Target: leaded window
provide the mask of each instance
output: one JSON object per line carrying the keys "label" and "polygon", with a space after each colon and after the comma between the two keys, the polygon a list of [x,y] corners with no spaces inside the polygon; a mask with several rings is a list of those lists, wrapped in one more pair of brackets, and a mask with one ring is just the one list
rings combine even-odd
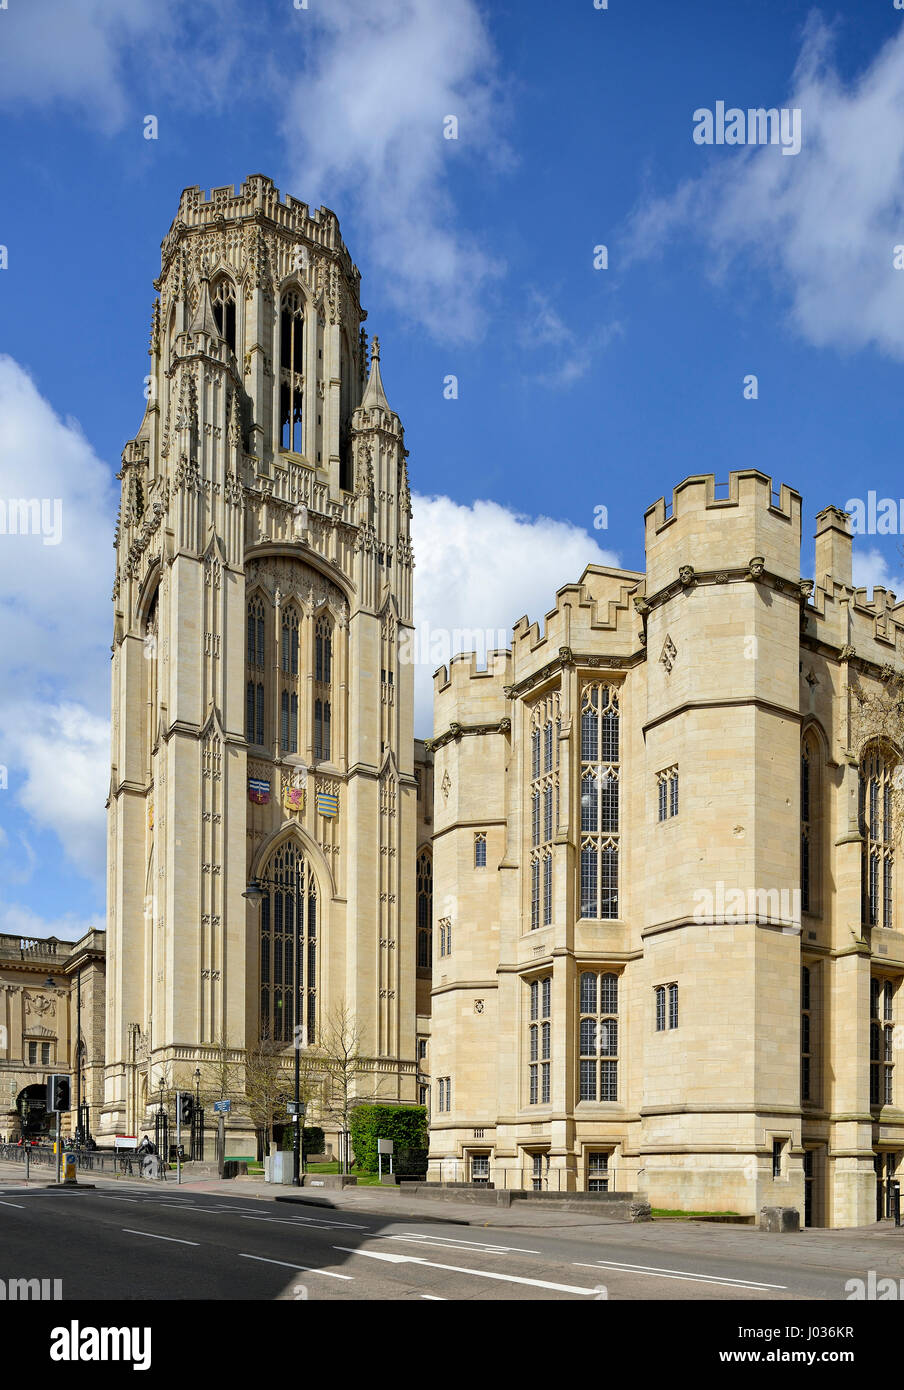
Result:
{"label": "leaded window", "polygon": [[299,1039],[299,1045],[309,1046],[315,1041],[317,1022],[317,888],[315,876],[302,851],[291,841],[286,841],[276,850],[262,876],[265,892],[260,911],[260,1033],[262,1038],[284,1043]]}
{"label": "leaded window", "polygon": [[870,1105],[877,1106],[893,1104],[894,1094],[894,1000],[895,986],[890,979],[881,980],[872,976],[870,986]]}
{"label": "leaded window", "polygon": [[280,322],[280,444],[283,450],[299,453],[303,452],[304,341],[304,313],[302,295],[293,289],[282,296]]}
{"label": "leaded window", "polygon": [[860,830],[863,837],[862,862],[862,925],[893,929],[894,867],[893,790],[894,760],[882,749],[874,745],[863,758],[860,773]]}
{"label": "leaded window", "polygon": [[416,919],[417,941],[417,968],[428,969],[432,966],[432,856],[429,849],[425,848],[418,853],[416,864]]}
{"label": "leaded window", "polygon": [[615,919],[619,912],[619,871],[620,825],[619,811],[620,751],[618,691],[612,686],[596,683],[585,686],[582,696],[581,727],[581,807],[580,906],[582,918]]}
{"label": "leaded window", "polygon": [[657,773],[658,793],[658,818],[660,822],[675,817],[678,813],[679,798],[678,789],[678,767],[674,766]]}
{"label": "leaded window", "polygon": [[530,1009],[529,1038],[529,1104],[548,1104],[550,1100],[551,1032],[551,976],[540,980],[532,981],[529,987]]}
{"label": "leaded window", "polygon": [[530,912],[531,929],[551,924],[553,917],[553,843],[558,829],[559,809],[558,744],[560,726],[558,693],[554,692],[538,702],[531,711],[530,721],[531,757],[531,773],[529,790],[530,818],[530,842],[533,852],[529,862]]}
{"label": "leaded window", "polygon": [[579,978],[579,1101],[616,1101],[618,1093],[617,1078],[619,1053],[618,1018],[618,976],[613,972],[598,973],[585,970]]}
{"label": "leaded window", "polygon": [[330,620],[322,614],[315,622],[315,670],[314,693],[314,758],[329,762],[331,755],[331,675],[332,653],[332,628]]}
{"label": "leaded window", "polygon": [[215,283],[211,291],[211,300],[214,317],[221,335],[234,354],[236,350],[236,298],[234,285],[228,277],[222,276]]}

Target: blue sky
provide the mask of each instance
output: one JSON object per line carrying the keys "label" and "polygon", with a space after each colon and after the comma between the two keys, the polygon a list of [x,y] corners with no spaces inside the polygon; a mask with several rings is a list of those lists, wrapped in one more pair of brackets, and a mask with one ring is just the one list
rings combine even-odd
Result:
{"label": "blue sky", "polygon": [[[790,0],[652,0],[477,5],[474,0],[286,0],[11,0],[0,13],[1,237],[9,263],[0,273],[0,498],[34,494],[65,499],[63,541],[0,536],[0,638],[6,658],[0,684],[0,761],[9,771],[0,799],[0,930],[73,935],[102,917],[114,482],[122,446],[140,424],[151,302],[161,243],[187,184],[211,189],[263,171],[286,193],[333,208],[362,275],[369,330],[381,336],[386,392],[405,425],[416,511],[418,620],[450,628],[507,629],[524,611],[541,618],[555,591],[594,560],[642,568],[643,510],[687,474],[757,466],[804,493],[804,574],[811,572],[814,513],[853,496],[904,494],[900,455],[904,421],[904,273],[893,269],[893,247],[904,239],[904,12],[855,0],[823,8]],[[693,111],[727,105],[801,108],[802,152],[695,144]],[[902,588],[899,536],[862,536],[855,544],[859,581]],[[418,732],[429,733],[429,670],[418,671]],[[445,116],[458,116],[459,139],[442,139]],[[594,269],[594,246],[607,246],[609,269]],[[758,376],[758,399],[743,398],[746,375]],[[458,400],[443,398],[447,375],[459,378]],[[158,139],[144,139],[145,116],[157,116]],[[608,529],[593,528],[598,506],[607,510]]]}

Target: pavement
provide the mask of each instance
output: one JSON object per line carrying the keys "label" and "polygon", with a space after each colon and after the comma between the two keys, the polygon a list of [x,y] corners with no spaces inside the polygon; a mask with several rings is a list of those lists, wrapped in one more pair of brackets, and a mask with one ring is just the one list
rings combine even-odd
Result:
{"label": "pavement", "polygon": [[845,1231],[807,1230],[795,1235],[770,1235],[749,1227],[689,1222],[604,1222],[575,1212],[485,1207],[415,1198],[392,1188],[359,1188],[314,1195],[249,1179],[154,1182],[90,1174],[93,1190],[67,1191],[50,1186],[52,1171],[35,1168],[26,1187],[21,1164],[0,1163],[0,1279],[45,1278],[62,1280],[62,1300],[138,1299],[145,1300],[527,1300],[845,1300],[847,1282],[870,1275],[904,1281],[904,1230],[884,1225]]}

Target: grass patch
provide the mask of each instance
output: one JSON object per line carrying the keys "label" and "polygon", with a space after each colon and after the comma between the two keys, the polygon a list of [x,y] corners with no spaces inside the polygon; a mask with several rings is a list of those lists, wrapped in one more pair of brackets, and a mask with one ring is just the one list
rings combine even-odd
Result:
{"label": "grass patch", "polygon": [[736,1216],[740,1214],[730,1211],[689,1211],[653,1208],[651,1214],[653,1219],[688,1220],[693,1220],[706,1217],[710,1218],[717,1217]]}

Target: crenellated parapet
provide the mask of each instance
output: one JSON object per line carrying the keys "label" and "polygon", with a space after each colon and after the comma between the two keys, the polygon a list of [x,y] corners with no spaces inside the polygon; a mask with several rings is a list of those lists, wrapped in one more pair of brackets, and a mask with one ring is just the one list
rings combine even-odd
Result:
{"label": "crenellated parapet", "polygon": [[759,565],[783,580],[798,581],[801,533],[801,498],[798,492],[784,484],[776,491],[771,478],[755,469],[731,472],[726,486],[718,487],[713,474],[688,477],[674,489],[670,504],[662,497],[645,512],[645,529],[647,594],[651,602],[681,574],[720,573]]}

